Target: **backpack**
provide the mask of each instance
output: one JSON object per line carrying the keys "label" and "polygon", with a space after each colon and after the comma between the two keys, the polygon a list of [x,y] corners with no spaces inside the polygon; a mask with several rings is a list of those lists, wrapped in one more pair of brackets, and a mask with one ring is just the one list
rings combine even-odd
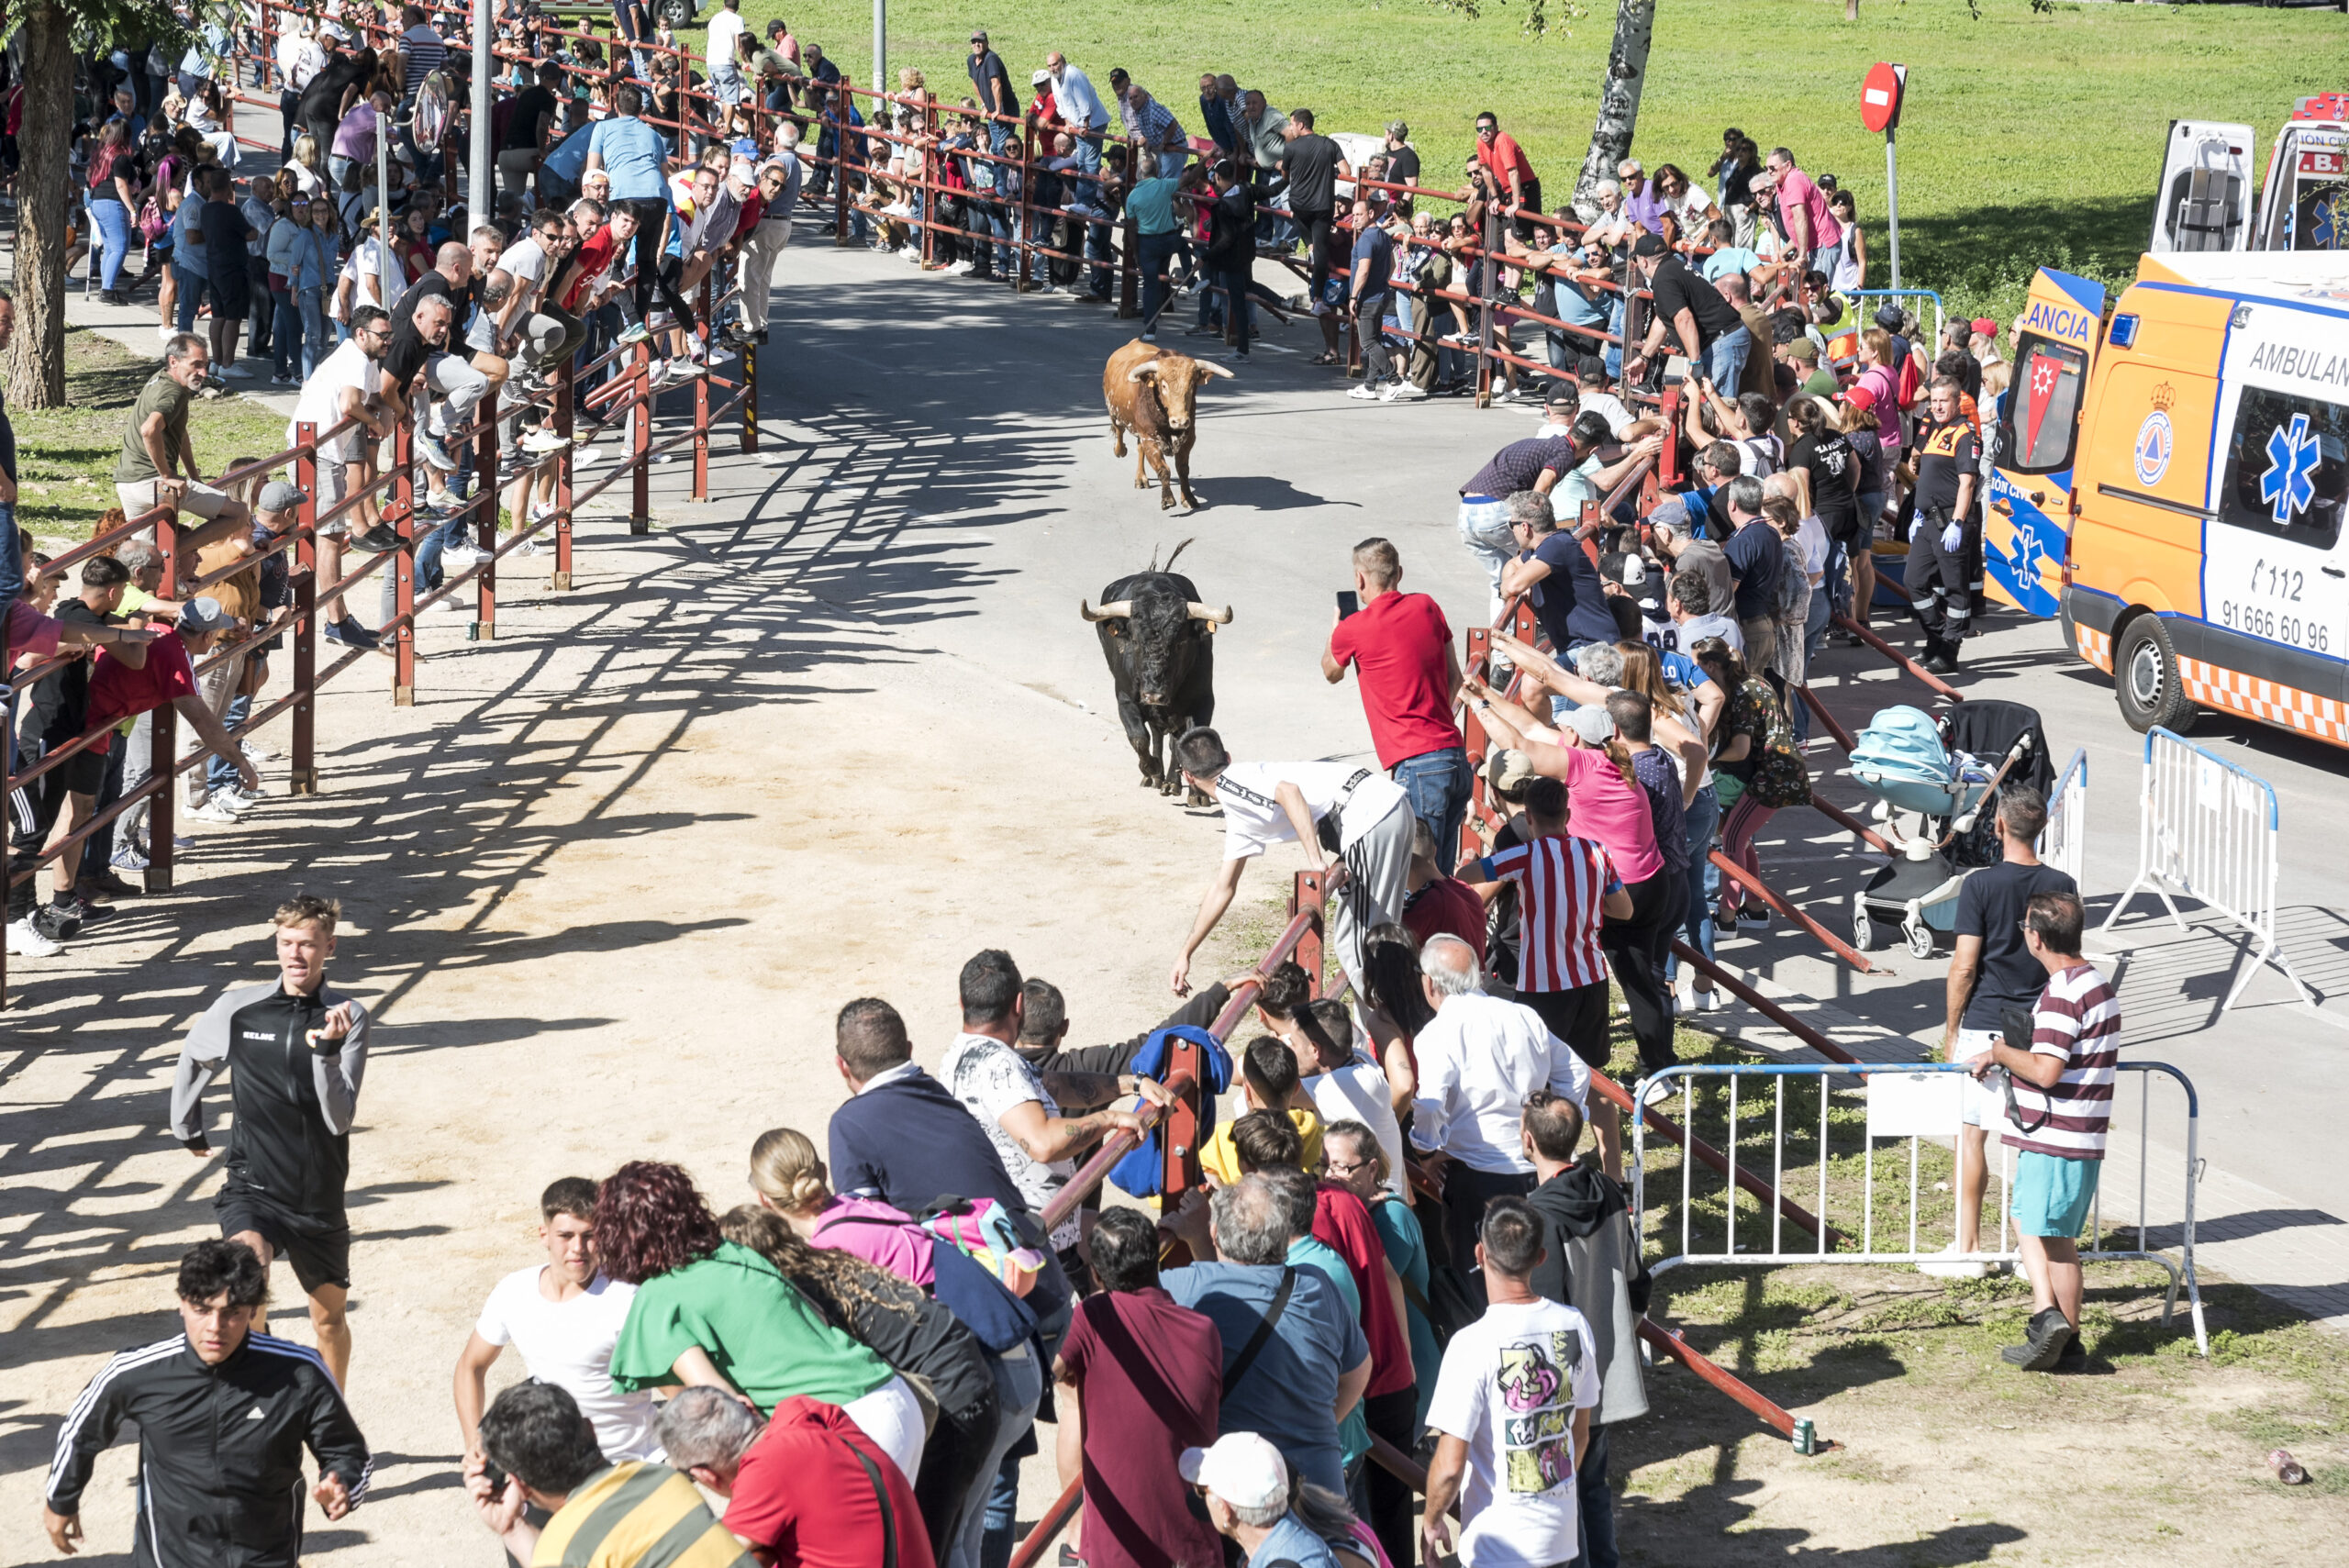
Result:
{"label": "backpack", "polygon": [[1904,358],[1898,370],[1897,397],[1899,407],[1906,412],[1913,407],[1924,385],[1923,373],[1919,369],[1917,357],[1913,350]]}
{"label": "backpack", "polygon": [[918,1224],[936,1241],[943,1243],[990,1272],[1014,1296],[1028,1296],[1045,1263],[1044,1253],[1030,1244],[1012,1214],[991,1198],[941,1195],[916,1217]]}

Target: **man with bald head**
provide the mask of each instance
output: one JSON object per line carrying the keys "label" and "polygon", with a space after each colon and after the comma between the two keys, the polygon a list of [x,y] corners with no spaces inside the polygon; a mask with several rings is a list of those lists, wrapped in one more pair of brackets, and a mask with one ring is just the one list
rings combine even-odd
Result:
{"label": "man with bald head", "polygon": [[[384,360],[386,399],[395,395],[394,377],[406,365],[407,373],[397,375],[397,420],[411,425],[414,446],[433,474],[427,494],[419,502],[419,507],[446,514],[462,504],[447,484],[458,467],[447,442],[472,424],[473,412],[492,387],[507,379],[505,361],[473,350],[451,327],[461,323],[473,307],[478,249],[451,239],[439,248],[434,265],[402,294],[391,315],[392,336]],[[440,335],[426,339],[414,327],[417,311],[436,301],[443,317]],[[431,399],[430,423],[417,419],[409,393],[418,370]]]}
{"label": "man with bald head", "polygon": [[[1533,1008],[1484,995],[1475,950],[1453,935],[1430,937],[1419,953],[1423,991],[1436,1016],[1413,1041],[1419,1072],[1409,1138],[1442,1178],[1446,1234],[1453,1259],[1474,1257],[1477,1223],[1493,1197],[1526,1195],[1536,1185],[1536,1173],[1522,1149],[1521,1119],[1528,1096],[1543,1088],[1586,1107],[1591,1072],[1567,1043],[1554,1036]],[[1468,1273],[1463,1279],[1482,1307],[1483,1282]]]}

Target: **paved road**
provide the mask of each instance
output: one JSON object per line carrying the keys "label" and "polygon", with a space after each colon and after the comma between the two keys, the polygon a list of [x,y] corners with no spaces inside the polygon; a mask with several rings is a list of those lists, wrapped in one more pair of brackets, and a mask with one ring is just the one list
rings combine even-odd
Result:
{"label": "paved road", "polygon": [[[1485,586],[1453,528],[1455,490],[1494,448],[1532,431],[1537,413],[1446,401],[1384,406],[1345,400],[1341,382],[1303,361],[1318,346],[1310,323],[1267,327],[1257,362],[1205,393],[1195,467],[1201,510],[1163,512],[1111,452],[1100,402],[1099,364],[1133,329],[1096,308],[918,272],[901,261],[818,244],[789,252],[766,395],[770,428],[800,440],[748,520],[690,529],[729,559],[758,562],[839,605],[1081,708],[1120,745],[1095,633],[1076,615],[1077,600],[1189,539],[1182,563],[1211,602],[1233,604],[1238,618],[1218,639],[1218,719],[1238,755],[1366,756],[1367,736],[1353,689],[1318,681],[1318,656],[1353,541],[1375,533],[1397,540],[1409,586],[1435,593],[1458,628],[1483,612]],[[2202,1150],[2217,1168],[2290,1198],[2280,1226],[2349,1216],[2349,1168],[2333,1157],[2332,1118],[2349,1098],[2349,1031],[2318,1019],[2271,970],[2228,1012],[2217,1010],[2242,957],[2212,926],[2179,939],[2142,898],[2121,932],[2147,944],[2125,980],[2132,1048],[2176,1063],[2195,1078],[2203,1100]],[[2063,653],[2054,627],[2007,616],[1974,645],[1963,686],[2039,708],[2058,760],[2085,747],[2092,778],[2086,883],[2099,915],[2135,873],[2141,740],[2121,722],[2106,680]],[[2276,785],[2285,825],[2284,930],[2292,962],[2349,1024],[2349,858],[2335,850],[2331,809],[2349,772],[2342,752],[2255,726],[2207,717],[2195,738]],[[1861,981],[1797,934],[1776,932],[1727,945],[1725,957],[1908,1035],[1938,1036],[1945,962],[1889,955],[1895,977]],[[1851,895],[1869,868],[1815,813],[1781,817],[1765,862],[1781,884],[1846,929]],[[1831,650],[1816,681],[1853,728],[1879,707],[1924,695],[1871,653]],[[1813,754],[1826,796],[1848,806],[1863,800],[1830,747]],[[1202,873],[1214,853],[1206,827],[1197,829]],[[2157,1111],[2156,1136],[2184,1139]]]}

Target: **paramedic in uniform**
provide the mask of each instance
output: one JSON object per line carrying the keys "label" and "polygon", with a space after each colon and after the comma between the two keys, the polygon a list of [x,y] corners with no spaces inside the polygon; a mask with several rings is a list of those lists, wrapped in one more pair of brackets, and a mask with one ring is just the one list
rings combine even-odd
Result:
{"label": "paramedic in uniform", "polygon": [[172,1094],[172,1131],[199,1158],[211,1151],[203,1129],[201,1096],[224,1066],[230,1068],[234,1126],[228,1151],[226,1184],[214,1201],[223,1236],[250,1247],[266,1268],[281,1251],[287,1257],[308,1303],[320,1354],[339,1387],[346,1385],[351,1343],[345,1315],[350,1234],[345,1206],[350,1134],[365,1063],[369,1023],[362,1005],[328,988],[324,968],[335,952],[338,904],[305,894],[282,904],[274,915],[278,981],[230,989],[195,1023],[182,1050]]}
{"label": "paramedic in uniform", "polygon": [[1296,840],[1317,870],[1326,870],[1330,853],[1342,858],[1350,874],[1330,914],[1332,948],[1357,996],[1367,998],[1362,968],[1367,931],[1381,923],[1401,923],[1415,818],[1404,790],[1374,768],[1323,762],[1233,763],[1215,730],[1201,727],[1184,733],[1173,752],[1187,784],[1221,804],[1226,824],[1225,859],[1172,969],[1174,994],[1186,995],[1190,960],[1230,906],[1246,862],[1277,841]]}
{"label": "paramedic in uniform", "polygon": [[1943,674],[1956,671],[1960,643],[1969,634],[1981,532],[1973,512],[1977,485],[1977,447],[1973,427],[1963,412],[1959,384],[1953,378],[1938,377],[1930,384],[1930,417],[1915,444],[1915,509],[1906,568],[1906,586],[1927,639],[1921,668]]}

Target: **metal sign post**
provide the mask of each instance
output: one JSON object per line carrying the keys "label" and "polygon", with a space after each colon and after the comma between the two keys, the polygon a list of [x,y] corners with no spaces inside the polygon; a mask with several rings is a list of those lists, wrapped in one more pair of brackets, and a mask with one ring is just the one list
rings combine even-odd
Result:
{"label": "metal sign post", "polygon": [[1900,288],[1896,136],[1905,89],[1907,68],[1903,64],[1878,62],[1872,67],[1864,82],[1861,106],[1864,127],[1872,131],[1881,131],[1885,136],[1887,154],[1887,206],[1889,263],[1891,288]]}

